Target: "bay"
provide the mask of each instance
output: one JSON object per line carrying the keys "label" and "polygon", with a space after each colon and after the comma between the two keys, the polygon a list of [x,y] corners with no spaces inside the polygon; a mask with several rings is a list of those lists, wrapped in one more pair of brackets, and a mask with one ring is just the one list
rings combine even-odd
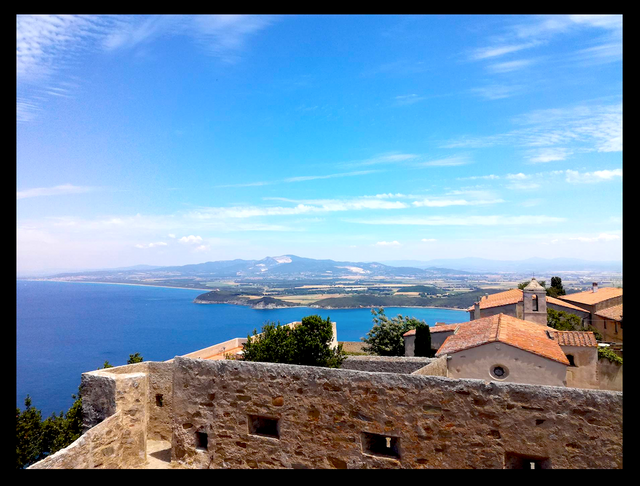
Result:
{"label": "bay", "polygon": [[[28,393],[33,406],[41,410],[44,417],[67,410],[73,402],[72,394],[77,393],[82,373],[100,368],[108,360],[113,366],[124,365],[131,354],[140,353],[146,361],[164,361],[237,337],[245,337],[267,322],[289,323],[314,313],[337,322],[338,341],[360,341],[373,326],[370,309],[319,309],[304,307],[259,310],[230,304],[194,304],[193,300],[202,290],[122,285],[17,280],[16,364],[16,404],[24,410],[24,400]],[[468,313],[464,311],[432,308],[389,308],[384,309],[387,316],[408,315],[425,321],[432,326],[437,322],[452,323],[468,321]]]}

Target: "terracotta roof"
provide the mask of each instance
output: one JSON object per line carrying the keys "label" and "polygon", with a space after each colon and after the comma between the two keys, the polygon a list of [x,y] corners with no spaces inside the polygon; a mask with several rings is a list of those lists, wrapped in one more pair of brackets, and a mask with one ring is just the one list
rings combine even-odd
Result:
{"label": "terracotta roof", "polygon": [[550,330],[549,332],[554,339],[561,346],[576,346],[597,347],[597,342],[594,333],[589,331],[564,331]]}
{"label": "terracotta roof", "polygon": [[591,305],[595,304],[611,298],[617,297],[622,295],[622,288],[606,287],[604,288],[599,288],[595,293],[591,290],[583,292],[561,296],[560,295],[559,299],[582,304]]}
{"label": "terracotta roof", "polygon": [[[506,291],[484,296],[480,300],[480,309],[484,309],[489,308],[506,305],[515,304],[523,300],[523,291],[519,289],[511,289]],[[466,310],[471,311],[475,308],[473,305]]]}
{"label": "terracotta roof", "polygon": [[585,309],[572,304],[553,297],[547,296],[546,299],[548,304],[552,304],[570,309],[580,311],[584,313],[589,313]]}
{"label": "terracotta roof", "polygon": [[[461,324],[455,324],[431,326],[430,327],[430,333],[435,333],[449,331],[455,331],[455,329]],[[415,335],[416,331],[417,330],[413,329],[403,334],[403,337],[408,336]]]}
{"label": "terracotta roof", "polygon": [[596,316],[618,321],[622,321],[622,304],[615,306],[596,312]]}
{"label": "terracotta roof", "polygon": [[569,365],[567,358],[556,340],[552,339],[547,333],[549,327],[502,314],[478,319],[460,324],[456,333],[448,337],[437,352],[436,356],[455,353],[467,349],[493,342],[500,342],[564,364]]}

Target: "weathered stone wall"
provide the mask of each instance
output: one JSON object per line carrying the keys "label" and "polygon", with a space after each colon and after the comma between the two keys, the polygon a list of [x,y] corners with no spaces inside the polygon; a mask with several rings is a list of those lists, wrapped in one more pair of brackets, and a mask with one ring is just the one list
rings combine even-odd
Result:
{"label": "weathered stone wall", "polygon": [[392,357],[370,356],[349,356],[342,364],[341,368],[346,369],[362,371],[375,372],[402,373],[410,374],[428,364],[433,358],[417,357]]}
{"label": "weathered stone wall", "polygon": [[176,357],[174,361],[172,458],[188,467],[211,468],[498,468],[517,463],[521,455],[538,460],[540,465],[553,468],[622,468],[622,394],[617,392],[453,379],[429,376],[367,372],[275,364],[194,360]]}
{"label": "weathered stone wall", "polygon": [[567,366],[566,375],[567,386],[571,387],[599,389],[599,385],[597,375],[597,366],[598,360],[596,347],[572,346],[561,346],[562,351],[567,355],[572,355],[575,366]]}
{"label": "weathered stone wall", "polygon": [[447,356],[442,356],[442,357],[434,359],[428,364],[422,368],[421,368],[410,374],[416,375],[420,375],[437,376],[448,377]]}
{"label": "weathered stone wall", "polygon": [[603,390],[607,390],[622,391],[623,387],[623,365],[612,363],[606,359],[598,359],[597,372],[599,388]]}
{"label": "weathered stone wall", "polygon": [[164,362],[148,362],[148,423],[147,434],[149,440],[160,440],[171,441],[172,429],[173,389],[173,360]]}
{"label": "weathered stone wall", "polygon": [[83,416],[86,412],[89,418],[85,422],[85,427],[94,424],[81,437],[69,446],[30,467],[36,469],[132,468],[142,467],[146,460],[146,432],[148,424],[147,408],[148,382],[146,373],[124,373],[122,369],[112,373],[103,370],[82,374],[81,390],[83,403]]}

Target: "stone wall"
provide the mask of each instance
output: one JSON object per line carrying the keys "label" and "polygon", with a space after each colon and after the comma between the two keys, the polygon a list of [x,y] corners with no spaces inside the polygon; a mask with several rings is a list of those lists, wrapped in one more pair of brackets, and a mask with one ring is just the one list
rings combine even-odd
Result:
{"label": "stone wall", "polygon": [[442,357],[434,359],[428,364],[422,368],[421,368],[410,374],[417,375],[440,376],[444,377],[448,377],[447,356],[442,356]]}
{"label": "stone wall", "polygon": [[531,460],[541,467],[560,468],[622,468],[622,394],[617,392],[453,379],[431,376],[369,372],[276,364],[194,360],[176,357],[174,361],[172,458],[185,467],[208,468],[502,468],[506,466],[528,466]]}
{"label": "stone wall", "polygon": [[128,373],[121,369],[113,373],[103,370],[83,374],[81,385],[85,431],[81,437],[69,446],[31,466],[30,469],[71,469],[104,468],[138,468],[146,462],[146,443],[148,420],[147,410],[148,382],[146,373]]}
{"label": "stone wall", "polygon": [[341,368],[344,369],[373,372],[402,373],[410,374],[428,364],[433,358],[417,357],[392,357],[370,356],[349,356],[342,364]]}
{"label": "stone wall", "polygon": [[622,391],[623,383],[623,365],[612,363],[606,359],[598,359],[597,372],[599,388],[603,390],[609,390]]}

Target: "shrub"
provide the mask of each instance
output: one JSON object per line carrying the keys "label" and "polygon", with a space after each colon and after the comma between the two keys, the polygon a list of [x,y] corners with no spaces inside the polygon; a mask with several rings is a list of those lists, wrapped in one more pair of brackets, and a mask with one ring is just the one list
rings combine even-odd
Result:
{"label": "shrub", "polygon": [[242,360],[253,361],[339,368],[346,357],[341,344],[334,348],[330,347],[333,337],[333,330],[330,318],[324,320],[318,315],[303,317],[301,324],[293,328],[289,326],[283,326],[279,324],[267,323],[263,326],[261,335],[254,330],[253,335],[249,335],[247,341],[244,345]]}
{"label": "shrub", "polygon": [[416,329],[419,324],[427,324],[412,317],[407,317],[399,315],[391,319],[387,318],[383,308],[371,309],[374,325],[372,328],[362,340],[366,345],[364,348],[366,352],[372,353],[381,356],[404,356],[404,341],[403,334],[412,329]]}

